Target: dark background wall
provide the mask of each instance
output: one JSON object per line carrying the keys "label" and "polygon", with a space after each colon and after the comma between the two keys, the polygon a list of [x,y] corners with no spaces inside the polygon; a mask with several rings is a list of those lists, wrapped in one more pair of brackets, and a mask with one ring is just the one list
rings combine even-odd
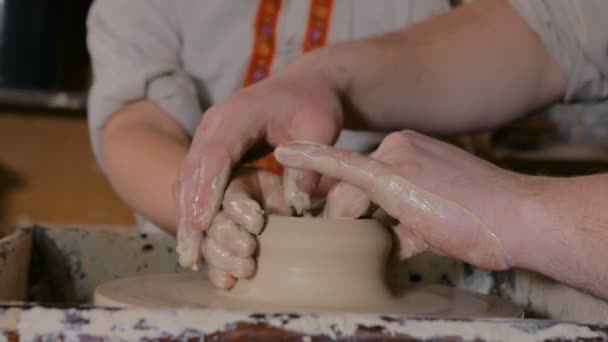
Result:
{"label": "dark background wall", "polygon": [[89,63],[85,40],[86,33],[85,26],[86,15],[92,0],[0,0],[0,88],[58,91],[84,92],[89,84]]}

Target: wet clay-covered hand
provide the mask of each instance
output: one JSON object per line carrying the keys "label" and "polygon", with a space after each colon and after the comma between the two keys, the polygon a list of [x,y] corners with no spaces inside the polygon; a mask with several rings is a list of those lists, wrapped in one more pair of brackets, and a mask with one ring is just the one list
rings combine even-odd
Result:
{"label": "wet clay-covered hand", "polygon": [[484,268],[499,270],[514,266],[512,250],[516,248],[517,204],[525,189],[521,176],[501,169],[453,146],[413,132],[398,132],[388,136],[370,157],[331,147],[305,143],[292,143],[280,146],[275,151],[276,160],[287,167],[309,170],[343,181],[334,186],[328,196],[324,215],[331,217],[358,217],[368,210],[373,202],[389,215],[398,221],[396,231],[399,238],[402,257],[412,256],[429,248]]}
{"label": "wet clay-covered hand", "polygon": [[201,247],[203,257],[208,264],[209,268],[208,274],[213,284],[220,288],[227,289],[232,287],[237,279],[251,276],[256,268],[252,256],[256,248],[256,241],[254,236],[260,233],[264,227],[266,214],[288,214],[291,210],[284,198],[281,177],[275,174],[263,170],[245,169],[239,171],[230,182],[223,197],[222,209],[215,217],[203,240]]}
{"label": "wet clay-covered hand", "polygon": [[[296,67],[244,89],[207,111],[197,130],[187,157],[182,167],[175,189],[178,211],[177,249],[180,265],[197,269],[200,264],[200,248],[205,231],[210,227],[220,208],[233,166],[238,163],[246,152],[258,142],[264,142],[272,146],[294,140],[302,140],[325,144],[333,144],[342,126],[342,112],[337,94],[324,79],[313,71],[297,72]],[[318,178],[314,173],[286,170],[285,175],[286,199],[292,207],[301,212],[310,206],[309,193],[315,188]]]}

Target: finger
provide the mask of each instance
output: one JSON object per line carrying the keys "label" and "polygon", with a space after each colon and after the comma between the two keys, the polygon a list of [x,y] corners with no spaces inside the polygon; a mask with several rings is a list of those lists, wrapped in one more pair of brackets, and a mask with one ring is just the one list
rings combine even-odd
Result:
{"label": "finger", "polygon": [[177,244],[176,250],[178,257],[178,261],[181,266],[185,268],[190,268],[196,271],[200,266],[200,249],[203,233],[193,229],[192,220],[192,210],[188,210],[192,203],[193,191],[194,187],[184,182],[184,184],[178,184],[175,188],[175,196],[177,200],[178,207]]}
{"label": "finger", "polygon": [[275,151],[276,160],[286,167],[315,171],[326,176],[344,181],[357,187],[369,193],[376,185],[375,181],[377,176],[387,174],[391,172],[391,166],[371,158],[349,151],[328,146],[318,145],[307,143],[292,143],[285,145],[279,146]]}
{"label": "finger", "polygon": [[230,219],[226,217],[222,211],[216,217],[210,229],[208,230],[207,239],[214,239],[221,248],[234,256],[243,258],[252,256],[256,248],[256,241],[252,235],[240,228]]}
{"label": "finger", "polygon": [[[308,141],[313,143],[328,144],[332,144],[336,141],[338,132],[337,128],[342,126],[341,120],[332,119],[328,119],[328,113],[315,113],[297,114],[291,123],[288,139],[290,140],[277,141],[276,144],[286,143],[290,141]],[[305,211],[310,210],[312,204],[311,195],[316,188],[320,180],[320,174],[309,170],[294,170],[289,168],[285,170],[283,182],[284,188],[284,195],[287,201],[297,214],[301,214]]]}
{"label": "finger", "polygon": [[261,197],[255,198],[257,202],[262,204],[266,213],[271,214],[287,215],[291,214],[291,208],[285,198],[281,177],[273,173],[264,171],[257,172],[257,177],[260,190],[259,196]]}
{"label": "finger", "polygon": [[207,230],[220,208],[224,192],[229,180],[233,164],[229,157],[220,152],[216,152],[204,157],[199,164],[197,184],[194,190],[196,194],[193,200],[192,209],[193,207],[193,228],[203,231]]}
{"label": "finger", "polygon": [[263,135],[263,120],[252,120],[251,116],[237,117],[243,115],[237,111],[216,110],[212,108],[205,113],[196,133],[179,175],[177,185],[179,196],[178,204],[181,223],[178,227],[178,246],[183,254],[180,258],[184,261],[183,266],[192,263],[193,256],[194,242],[188,240],[193,234],[187,231],[194,230],[205,231],[211,224],[213,219],[219,210],[232,168],[244,153],[248,149]]}
{"label": "finger", "polygon": [[185,268],[189,268],[197,272],[203,262],[200,259],[200,247],[202,239],[202,232],[197,231],[190,229],[181,229],[177,231],[177,237],[178,243],[176,248],[176,252],[178,255],[178,261],[181,266]]}
{"label": "finger", "polygon": [[329,218],[357,218],[367,214],[372,205],[371,201],[366,193],[360,189],[353,186],[347,183],[341,182],[334,186],[327,196],[326,204],[323,212],[323,216]]}
{"label": "finger", "polygon": [[264,212],[257,201],[254,198],[254,194],[261,192],[258,185],[252,184],[253,174],[249,175],[251,176],[246,175],[233,179],[225,192],[223,204],[223,209],[227,217],[234,221],[244,229],[253,234],[259,234],[263,228],[264,222]]}
{"label": "finger", "polygon": [[210,280],[213,285],[221,289],[225,289],[226,290],[232,288],[236,282],[236,278],[224,271],[213,267],[209,267],[208,274]]}
{"label": "finger", "polygon": [[252,276],[255,269],[255,264],[252,258],[242,258],[231,255],[228,251],[224,249],[213,239],[205,239],[202,244],[202,252],[205,259],[210,266],[224,271],[237,278],[246,278]]}
{"label": "finger", "polygon": [[406,170],[393,170],[388,164],[354,153],[325,146],[316,146],[308,144],[291,144],[276,149],[275,154],[278,161],[285,166],[313,170],[325,175],[342,180],[360,188],[368,193],[371,200],[379,205],[390,215],[396,218],[418,234],[433,247],[450,255],[481,267],[498,270],[507,268],[509,264],[500,241],[497,236],[478,215],[459,204],[419,187],[404,175]]}
{"label": "finger", "polygon": [[[226,159],[220,155],[214,155],[202,162],[193,163],[192,160],[186,160],[175,188],[178,211],[177,242],[176,250],[179,258],[179,262],[182,267],[190,267],[196,270],[200,265],[200,249],[203,233],[211,223],[212,219],[219,210],[219,204],[230,173],[230,166],[226,166]],[[215,174],[213,187],[200,189],[200,183],[211,174]],[[223,168],[216,172],[218,166]],[[224,159],[224,162],[217,158]]]}
{"label": "finger", "polygon": [[[287,202],[295,211],[299,216],[310,209],[312,203],[310,193],[301,189],[300,185],[298,185],[301,181],[306,173],[304,171],[287,168],[284,173],[284,196]],[[308,172],[309,176],[310,172]]]}
{"label": "finger", "polygon": [[326,198],[329,193],[333,187],[339,183],[340,182],[336,180],[322,175],[316,188],[313,194],[313,196],[317,197],[321,197]]}
{"label": "finger", "polygon": [[419,237],[416,233],[402,225],[403,224],[399,224],[394,228],[397,235],[399,241],[398,250],[400,259],[403,260],[417,255],[427,250],[428,246],[423,239]]}

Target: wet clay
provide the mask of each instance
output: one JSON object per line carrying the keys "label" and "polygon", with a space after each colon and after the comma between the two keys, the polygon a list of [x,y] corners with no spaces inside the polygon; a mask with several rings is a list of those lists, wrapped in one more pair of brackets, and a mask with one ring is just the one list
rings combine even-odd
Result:
{"label": "wet clay", "polygon": [[375,220],[302,218],[276,216],[270,216],[265,229],[259,237],[259,247],[256,255],[258,268],[252,279],[240,279],[232,290],[226,291],[214,288],[203,272],[156,275],[146,275],[112,281],[101,285],[95,290],[94,303],[99,306],[124,307],[198,307],[239,310],[254,310],[258,312],[354,312],[391,313],[420,316],[455,317],[519,317],[522,312],[520,308],[500,299],[433,285],[410,285],[398,294],[387,286],[386,264],[392,245],[392,237],[387,229]]}
{"label": "wet clay", "polygon": [[293,169],[287,168],[284,175],[284,195],[285,199],[289,205],[293,208],[298,215],[302,215],[306,211],[311,208],[311,200],[310,195],[298,189],[297,182],[299,177],[301,177],[302,171]]}
{"label": "wet clay", "polygon": [[[207,229],[216,213],[218,212],[221,204],[221,197],[228,181],[230,174],[230,167],[226,165],[212,181],[209,196],[204,196],[197,192],[193,194],[192,203],[181,203],[180,208],[181,211],[179,217],[180,221],[177,236],[178,243],[176,249],[178,256],[178,262],[183,267],[198,271],[201,265],[200,253],[201,243],[203,239],[203,232],[194,227],[204,227]],[[204,163],[197,170],[195,175],[196,183],[193,189],[199,189],[200,181],[204,177],[207,171]],[[207,198],[207,205],[201,204],[203,198]],[[192,216],[189,216],[186,209],[189,205]],[[180,200],[189,200],[180,198]]]}

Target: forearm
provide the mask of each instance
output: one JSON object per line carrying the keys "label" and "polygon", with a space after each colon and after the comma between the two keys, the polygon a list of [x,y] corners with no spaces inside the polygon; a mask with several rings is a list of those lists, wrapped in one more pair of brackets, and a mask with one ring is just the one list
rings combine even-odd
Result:
{"label": "forearm", "polygon": [[563,95],[566,83],[562,71],[546,50],[538,37],[511,6],[505,0],[486,0],[475,3],[382,37],[339,44],[315,52],[302,63],[316,64],[326,78],[336,86],[343,97],[368,127],[382,129],[413,129],[436,133],[447,133],[491,128],[557,100]]}
{"label": "forearm", "polygon": [[104,129],[102,139],[104,166],[107,175],[113,187],[122,199],[137,212],[172,234],[175,230],[177,219],[172,187],[189,146],[189,140],[187,134],[158,106],[151,102],[143,101],[127,106],[113,116]]}
{"label": "forearm", "polygon": [[531,183],[532,194],[526,201],[525,217],[526,221],[519,231],[524,232],[519,237],[522,245],[529,245],[516,259],[518,266],[542,273],[574,287],[579,288],[604,298],[608,298],[608,248],[608,197],[608,174],[570,178],[555,178],[535,177]]}

